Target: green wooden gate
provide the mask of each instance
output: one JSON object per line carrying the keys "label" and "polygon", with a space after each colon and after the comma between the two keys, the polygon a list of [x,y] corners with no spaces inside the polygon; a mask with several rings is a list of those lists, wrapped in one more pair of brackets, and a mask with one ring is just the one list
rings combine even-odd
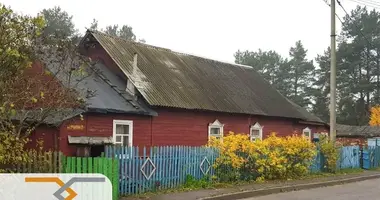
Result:
{"label": "green wooden gate", "polygon": [[119,164],[117,159],[108,158],[104,157],[62,157],[61,169],[62,173],[99,173],[104,175],[111,181],[113,190],[113,200],[118,200],[119,196]]}

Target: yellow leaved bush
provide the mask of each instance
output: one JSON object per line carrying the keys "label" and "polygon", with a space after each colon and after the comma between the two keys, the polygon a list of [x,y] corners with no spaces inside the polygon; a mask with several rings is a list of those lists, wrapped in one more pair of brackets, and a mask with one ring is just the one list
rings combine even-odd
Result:
{"label": "yellow leaved bush", "polygon": [[275,133],[272,134],[267,138],[261,141],[256,141],[252,142],[247,134],[237,134],[230,132],[227,136],[223,137],[223,140],[212,138],[208,144],[208,146],[216,148],[219,152],[219,156],[216,160],[214,166],[217,177],[222,181],[250,180],[281,179],[290,179],[306,175],[309,173],[309,169],[316,155],[316,149],[315,145],[305,138],[301,136],[295,135],[284,137],[277,137]]}
{"label": "yellow leaved bush", "polygon": [[43,140],[39,139],[36,141],[36,145],[34,149],[26,149],[26,145],[31,141],[26,138],[21,138],[17,137],[10,133],[0,132],[0,173],[4,173],[19,172],[22,167],[24,171],[27,166],[34,166],[31,172],[36,173],[44,173],[49,172],[50,168],[48,160],[41,159],[47,157],[52,156],[52,152],[43,150]]}
{"label": "yellow leaved bush", "polygon": [[369,124],[371,126],[379,126],[380,124],[380,106],[378,105],[376,106],[375,106],[371,108],[371,112]]}

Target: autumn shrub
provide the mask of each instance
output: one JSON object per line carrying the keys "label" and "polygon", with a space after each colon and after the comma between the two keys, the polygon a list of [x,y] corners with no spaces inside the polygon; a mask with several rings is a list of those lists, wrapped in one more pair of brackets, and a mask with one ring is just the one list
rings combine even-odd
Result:
{"label": "autumn shrub", "polygon": [[0,172],[9,172],[10,170],[10,166],[16,166],[21,164],[25,162],[30,162],[28,153],[25,151],[24,147],[29,141],[28,139],[24,139],[16,137],[11,134],[7,133],[0,133]]}
{"label": "autumn shrub", "polygon": [[40,173],[49,172],[52,166],[49,158],[51,158],[53,153],[48,151],[47,152],[43,150],[43,140],[36,140],[36,145],[34,149],[26,149],[25,146],[30,140],[26,138],[21,138],[17,137],[13,134],[7,133],[0,133],[0,173],[20,172],[27,172]]}
{"label": "autumn shrub", "polygon": [[295,135],[284,137],[277,137],[274,133],[270,137],[262,141],[255,142],[256,150],[254,156],[257,156],[256,163],[258,171],[261,175],[260,179],[291,179],[301,177],[309,174],[309,170],[312,163],[316,154],[316,149],[314,144],[307,139],[302,136]]}
{"label": "autumn shrub", "polygon": [[337,163],[340,156],[340,152],[341,146],[339,143],[335,143],[329,139],[327,135],[322,135],[320,136],[320,140],[317,144],[317,146],[323,156],[325,161],[324,162],[323,170],[327,172],[334,173],[337,171]]}
{"label": "autumn shrub", "polygon": [[379,126],[380,124],[380,106],[378,105],[375,106],[371,108],[371,112],[369,124],[371,126]]}
{"label": "autumn shrub", "polygon": [[235,181],[242,178],[243,170],[247,165],[249,160],[249,156],[253,153],[254,148],[254,144],[250,141],[248,135],[244,134],[237,134],[230,132],[228,136],[223,137],[223,141],[212,137],[209,142],[208,146],[213,147],[218,151],[219,157],[217,158],[214,166],[216,174],[219,180],[225,182]]}
{"label": "autumn shrub", "polygon": [[259,141],[251,142],[247,134],[237,134],[231,133],[224,137],[222,141],[214,139],[211,139],[209,145],[219,150],[219,156],[216,160],[215,165],[215,171],[220,181],[253,180],[263,180],[288,179],[297,178],[309,174],[309,169],[313,161],[316,154],[316,150],[315,145],[305,138],[301,136],[294,135],[286,137],[277,137],[275,133],[266,139]]}

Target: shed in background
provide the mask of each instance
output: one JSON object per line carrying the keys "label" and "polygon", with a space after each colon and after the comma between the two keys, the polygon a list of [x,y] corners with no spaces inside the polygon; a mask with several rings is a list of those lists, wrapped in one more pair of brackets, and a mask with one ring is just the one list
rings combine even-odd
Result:
{"label": "shed in background", "polygon": [[376,146],[376,145],[380,146],[380,127],[374,126],[357,126],[349,125],[337,124],[337,141],[341,142],[344,145],[351,145],[368,146],[366,145],[372,146]]}

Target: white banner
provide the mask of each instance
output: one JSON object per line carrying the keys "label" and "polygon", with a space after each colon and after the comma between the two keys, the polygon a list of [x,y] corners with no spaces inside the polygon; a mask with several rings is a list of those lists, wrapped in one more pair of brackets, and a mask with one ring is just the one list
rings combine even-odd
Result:
{"label": "white banner", "polygon": [[105,176],[101,174],[26,174],[0,174],[0,199],[9,200],[112,200],[112,185],[109,179]]}

